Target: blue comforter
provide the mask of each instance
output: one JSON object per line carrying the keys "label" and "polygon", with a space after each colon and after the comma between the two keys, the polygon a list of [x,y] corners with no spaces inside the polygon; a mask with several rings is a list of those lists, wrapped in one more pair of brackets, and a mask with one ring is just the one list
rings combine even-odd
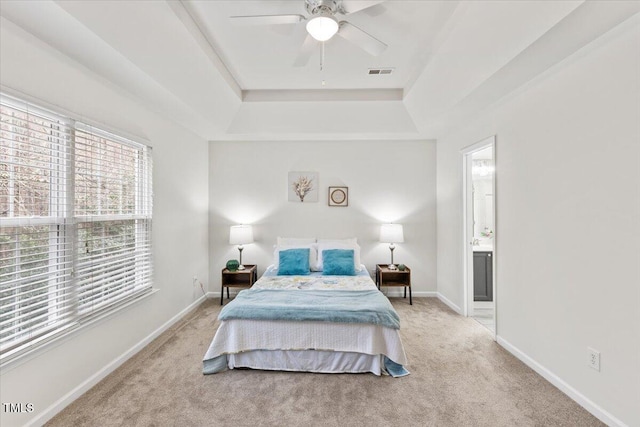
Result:
{"label": "blue comforter", "polygon": [[396,329],[400,328],[399,317],[387,298],[377,290],[352,291],[332,290],[308,290],[304,291],[296,290],[250,289],[239,292],[235,299],[223,308],[219,316],[219,320],[243,319],[262,320],[319,321],[346,323],[368,323]]}

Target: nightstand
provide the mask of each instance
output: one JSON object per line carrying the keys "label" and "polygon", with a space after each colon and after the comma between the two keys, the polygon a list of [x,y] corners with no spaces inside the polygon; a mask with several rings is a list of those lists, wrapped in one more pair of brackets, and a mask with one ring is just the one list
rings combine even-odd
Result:
{"label": "nightstand", "polygon": [[227,298],[230,299],[229,291],[229,287],[240,287],[249,288],[257,281],[257,265],[245,265],[245,269],[241,270],[231,271],[226,268],[222,269],[221,292],[221,297],[220,302],[222,306],[225,286],[227,289]]}
{"label": "nightstand", "polygon": [[411,280],[411,270],[407,266],[404,271],[398,270],[391,270],[388,268],[388,264],[376,264],[376,284],[379,290],[382,287],[395,287],[400,286],[404,287],[404,299],[407,295],[407,287],[409,290],[409,295],[410,305],[412,305]]}

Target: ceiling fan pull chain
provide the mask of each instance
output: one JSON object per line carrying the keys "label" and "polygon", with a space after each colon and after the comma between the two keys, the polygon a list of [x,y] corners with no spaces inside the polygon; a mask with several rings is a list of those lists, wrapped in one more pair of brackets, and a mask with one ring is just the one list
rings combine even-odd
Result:
{"label": "ceiling fan pull chain", "polygon": [[320,71],[323,71],[324,60],[325,54],[325,42],[321,42],[321,50],[320,67]]}

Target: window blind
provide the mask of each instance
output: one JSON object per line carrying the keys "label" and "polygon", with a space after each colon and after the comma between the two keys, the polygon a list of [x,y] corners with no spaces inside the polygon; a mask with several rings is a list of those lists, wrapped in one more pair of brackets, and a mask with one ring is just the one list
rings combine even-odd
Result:
{"label": "window blind", "polygon": [[69,145],[71,130],[68,121],[51,113],[20,102],[5,103],[4,98],[0,105],[0,219],[0,351],[10,350],[25,342],[42,337],[73,322],[73,296],[71,274],[70,241],[65,229],[64,221],[68,208],[66,203],[69,183]]}
{"label": "window blind", "polygon": [[21,223],[26,223],[28,218],[61,217],[65,215],[69,173],[69,143],[71,136],[71,129],[67,120],[24,103],[13,102],[9,105],[6,99],[1,98],[0,106],[2,143],[0,147],[1,162],[0,167],[0,218],[19,218]]}
{"label": "window blind", "polygon": [[152,218],[151,151],[149,147],[92,127],[11,97],[0,95],[0,356],[2,360],[12,357],[65,330],[103,313],[150,290],[152,285],[151,222]]}
{"label": "window blind", "polygon": [[77,124],[75,136],[75,213],[78,226],[77,241],[78,253],[76,275],[78,286],[78,311],[80,315],[96,313],[124,299],[128,299],[151,288],[152,267],[151,256],[151,217],[152,205],[150,189],[151,163],[149,148],[86,125]]}

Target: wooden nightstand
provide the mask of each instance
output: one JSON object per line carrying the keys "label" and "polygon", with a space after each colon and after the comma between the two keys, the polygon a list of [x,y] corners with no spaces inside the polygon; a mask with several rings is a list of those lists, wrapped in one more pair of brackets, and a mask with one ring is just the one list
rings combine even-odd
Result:
{"label": "wooden nightstand", "polygon": [[229,291],[229,287],[242,287],[249,288],[254,284],[257,279],[257,265],[246,265],[244,270],[231,271],[226,268],[222,269],[221,292],[221,305],[223,305],[224,288],[227,287],[227,298],[230,299]]}
{"label": "wooden nightstand", "polygon": [[404,287],[404,298],[406,298],[407,292],[407,287],[409,290],[409,295],[410,305],[412,305],[411,280],[411,270],[407,266],[404,271],[398,270],[388,270],[388,264],[376,264],[376,284],[378,288],[383,287],[389,287],[400,286]]}

